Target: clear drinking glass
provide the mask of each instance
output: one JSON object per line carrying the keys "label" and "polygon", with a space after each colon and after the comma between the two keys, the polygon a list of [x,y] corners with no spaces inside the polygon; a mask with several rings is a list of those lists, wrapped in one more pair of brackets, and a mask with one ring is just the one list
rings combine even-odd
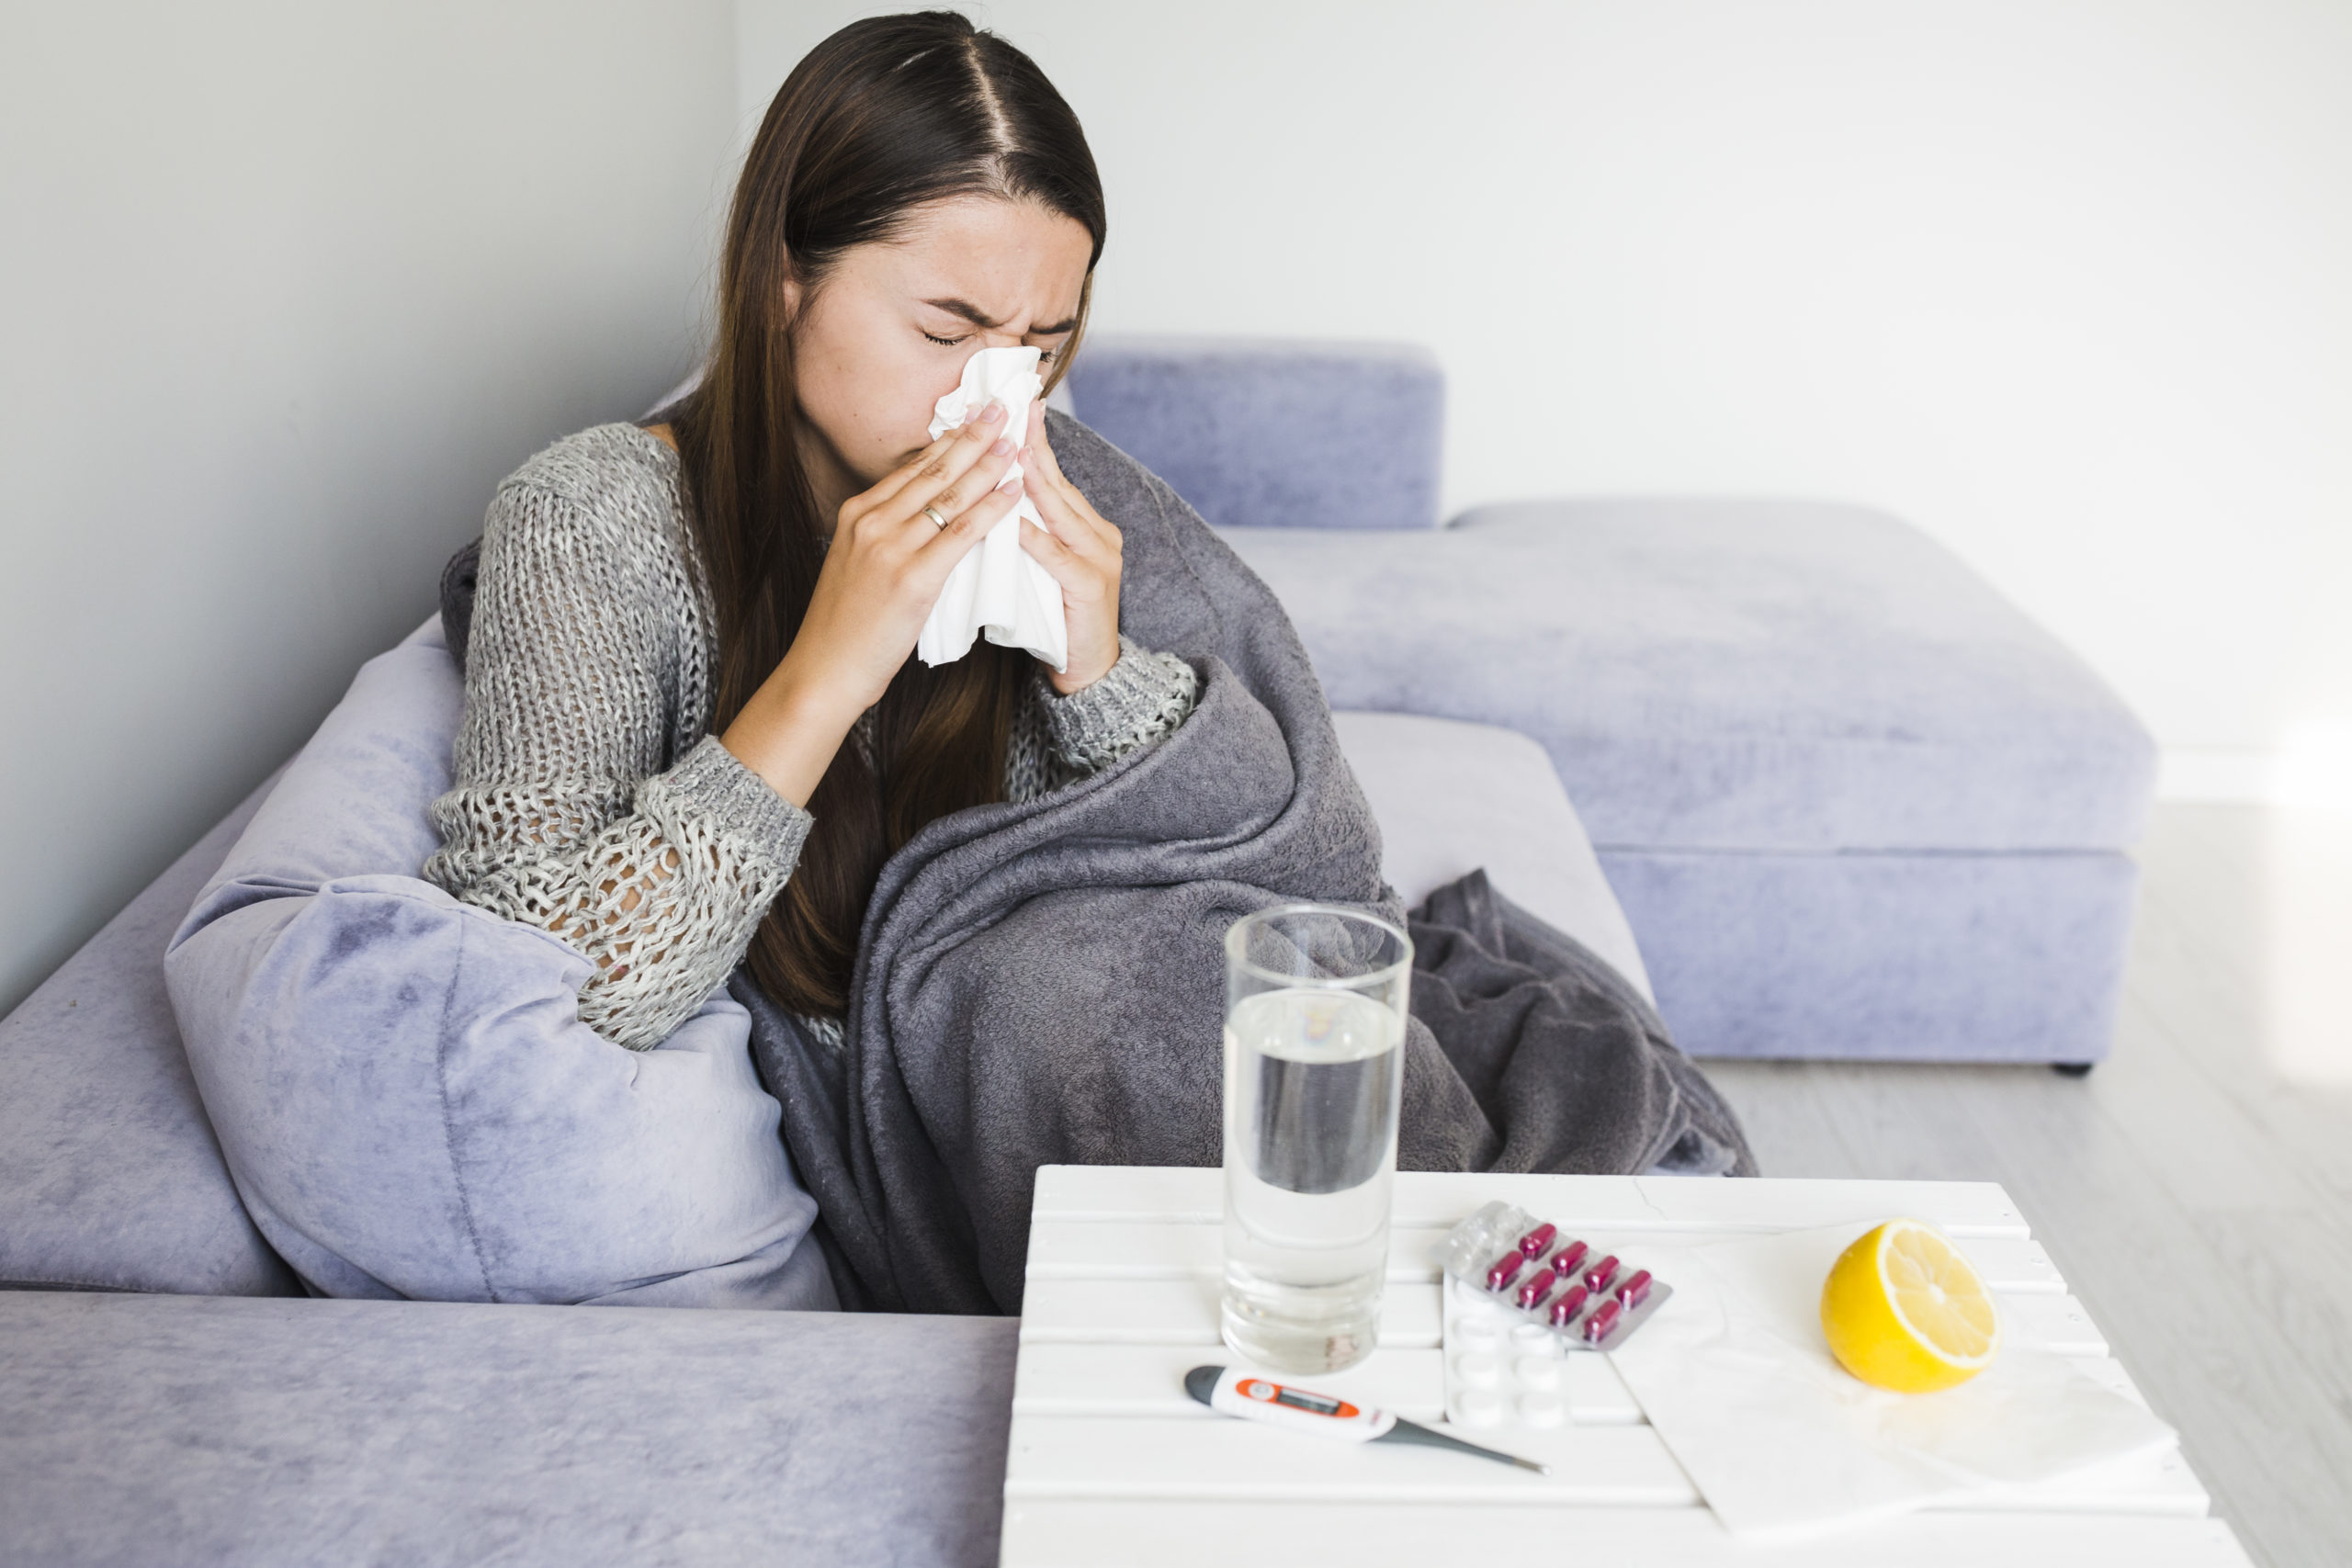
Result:
{"label": "clear drinking glass", "polygon": [[1227,934],[1227,1008],[1224,1035],[1224,1341],[1245,1359],[1269,1370],[1314,1373],[1352,1366],[1374,1348],[1388,1247],[1412,943],[1395,925],[1353,910],[1316,904],[1262,909],[1236,922]]}

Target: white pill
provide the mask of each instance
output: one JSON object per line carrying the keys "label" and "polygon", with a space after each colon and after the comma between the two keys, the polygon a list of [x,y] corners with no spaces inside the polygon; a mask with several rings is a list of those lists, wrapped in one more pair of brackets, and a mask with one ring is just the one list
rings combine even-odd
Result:
{"label": "white pill", "polygon": [[1502,1363],[1497,1356],[1480,1351],[1465,1351],[1456,1357],[1453,1365],[1457,1382],[1467,1388],[1481,1389],[1495,1387],[1499,1382]]}
{"label": "white pill", "polygon": [[1544,1356],[1522,1356],[1515,1363],[1515,1371],[1521,1385],[1532,1390],[1547,1391],[1558,1388],[1562,1365],[1557,1358]]}
{"label": "white pill", "polygon": [[1491,1392],[1475,1390],[1464,1393],[1457,1402],[1458,1417],[1463,1425],[1473,1427],[1486,1427],[1498,1424],[1502,1416],[1502,1405],[1499,1397]]}
{"label": "white pill", "polygon": [[1510,1335],[1514,1348],[1521,1354],[1549,1354],[1556,1352],[1556,1336],[1547,1325],[1523,1322],[1513,1325]]}
{"label": "white pill", "polygon": [[1498,1325],[1488,1316],[1464,1316],[1456,1319],[1453,1327],[1455,1339],[1466,1348],[1492,1349],[1499,1344]]}
{"label": "white pill", "polygon": [[1557,1394],[1547,1393],[1531,1393],[1521,1396],[1518,1402],[1521,1417],[1529,1427],[1548,1427],[1563,1425],[1566,1415],[1565,1405]]}

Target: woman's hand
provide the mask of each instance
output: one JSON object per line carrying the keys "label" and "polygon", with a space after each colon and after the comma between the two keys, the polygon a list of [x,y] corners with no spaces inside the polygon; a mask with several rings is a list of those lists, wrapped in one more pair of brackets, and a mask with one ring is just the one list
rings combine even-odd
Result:
{"label": "woman's hand", "polygon": [[[943,437],[871,489],[842,502],[818,582],[786,666],[799,660],[813,680],[833,687],[852,720],[879,699],[906,661],[955,565],[1018,502],[1017,488],[998,489],[1012,462],[1018,432],[1006,429],[1003,405],[992,401],[974,419]],[[948,520],[943,526],[922,510],[928,505]]]}
{"label": "woman's hand", "polygon": [[[1014,458],[1001,404],[992,402],[978,417],[943,436],[875,486],[842,504],[809,605],[790,650],[723,735],[720,742],[794,804],[805,806],[853,725],[880,697],[911,652],[952,570],[1018,502],[1019,486],[1001,482]],[[948,519],[935,524],[926,506]]]}
{"label": "woman's hand", "polygon": [[1045,522],[1044,530],[1023,518],[1021,543],[1062,588],[1068,637],[1068,663],[1064,672],[1046,671],[1056,691],[1067,696],[1106,674],[1119,656],[1118,621],[1123,546],[1119,530],[1095,511],[1081,492],[1062,475],[1046,439],[1043,402],[1033,405],[1031,439],[1022,453],[1024,489]]}

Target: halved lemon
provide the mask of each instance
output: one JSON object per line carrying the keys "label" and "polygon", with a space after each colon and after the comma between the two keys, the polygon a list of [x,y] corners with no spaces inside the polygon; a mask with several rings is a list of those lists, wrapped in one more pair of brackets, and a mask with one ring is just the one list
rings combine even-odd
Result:
{"label": "halved lemon", "polygon": [[1822,1325],[1833,1355],[1853,1376],[1879,1387],[1908,1393],[1954,1387],[1989,1366],[1999,1347],[1999,1319],[1991,1297],[1969,1262],[1932,1225],[1899,1218],[1880,1225],[1853,1243],[1833,1266],[1825,1283],[1821,1304]]}

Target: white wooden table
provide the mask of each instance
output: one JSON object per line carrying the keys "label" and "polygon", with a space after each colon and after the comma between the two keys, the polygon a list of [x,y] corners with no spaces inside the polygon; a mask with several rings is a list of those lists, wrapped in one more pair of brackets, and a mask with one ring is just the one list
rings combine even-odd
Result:
{"label": "white wooden table", "polygon": [[[1569,1357],[1570,1429],[1547,1435],[1552,1477],[1476,1463],[1432,1464],[1428,1450],[1385,1445],[1363,1450],[1214,1416],[1184,1394],[1181,1375],[1193,1365],[1230,1360],[1218,1334],[1221,1174],[1213,1168],[1046,1167],[1037,1175],[1005,1488],[1002,1568],[1107,1568],[1170,1564],[1254,1565],[1494,1563],[1893,1565],[2245,1565],[2248,1561],[2178,1453],[2037,1498],[2032,1509],[1951,1509],[1780,1549],[1737,1541],[1718,1525],[1603,1356]],[[1505,1199],[1613,1250],[1908,1215],[1937,1223],[1958,1241],[2000,1295],[2009,1343],[2059,1352],[2135,1401],[2141,1396],[2002,1189],[1990,1183],[1399,1174],[1379,1351],[1357,1368],[1312,1380],[1317,1386],[1426,1422],[1443,1418],[1440,1279],[1434,1246],[1449,1226],[1489,1199]]]}

